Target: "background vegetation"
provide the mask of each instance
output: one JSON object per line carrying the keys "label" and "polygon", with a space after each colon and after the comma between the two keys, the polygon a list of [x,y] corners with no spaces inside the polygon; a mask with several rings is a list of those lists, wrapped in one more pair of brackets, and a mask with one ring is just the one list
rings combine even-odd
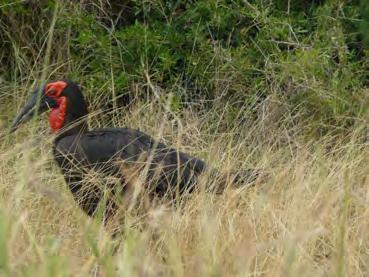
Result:
{"label": "background vegetation", "polygon": [[279,116],[298,115],[299,119],[315,123],[311,131],[323,134],[334,129],[347,129],[366,117],[368,105],[367,96],[368,75],[369,13],[366,1],[308,1],[304,0],[286,1],[104,1],[67,1],[56,5],[54,1],[6,1],[1,7],[0,59],[3,84],[31,85],[34,81],[40,78],[47,49],[46,39],[55,13],[56,21],[52,31],[51,55],[47,72],[49,78],[68,77],[78,81],[93,98],[102,91],[104,99],[98,103],[126,105],[135,97],[149,100],[151,96],[147,86],[147,76],[166,93],[170,91],[174,94],[172,108],[180,113],[185,105],[201,105],[200,109],[213,108],[220,102],[220,109],[224,109],[223,103],[227,103],[226,112],[232,122],[241,106],[250,110],[267,99],[273,99],[280,111]]}
{"label": "background vegetation", "polygon": [[[0,7],[0,272],[11,276],[24,275],[61,276],[95,274],[106,276],[122,275],[211,276],[242,275],[307,275],[364,276],[369,274],[368,173],[367,129],[369,84],[369,6],[366,0],[337,0],[173,1],[112,0],[86,1],[16,1],[2,0]],[[125,224],[126,234],[116,254],[112,255],[112,243],[97,220],[89,220],[76,207],[58,171],[51,160],[50,145],[52,138],[48,133],[46,123],[29,124],[13,136],[6,133],[8,124],[33,87],[43,81],[67,76],[78,82],[86,94],[92,114],[89,120],[91,127],[108,126],[129,126],[143,130],[181,149],[203,158],[218,168],[263,167],[271,174],[259,187],[218,196],[202,193],[196,194],[184,205],[172,209],[153,207],[145,216],[131,215]]]}

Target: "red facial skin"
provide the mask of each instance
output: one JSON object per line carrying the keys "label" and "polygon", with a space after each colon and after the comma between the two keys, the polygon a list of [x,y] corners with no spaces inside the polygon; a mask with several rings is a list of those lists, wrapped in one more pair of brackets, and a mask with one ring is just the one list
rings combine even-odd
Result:
{"label": "red facial skin", "polygon": [[67,107],[67,101],[66,97],[60,95],[67,85],[67,83],[63,81],[59,81],[51,83],[50,83],[46,85],[45,89],[45,93],[47,96],[55,99],[57,103],[57,107],[53,108],[52,109],[49,118],[49,123],[51,128],[54,133],[57,133],[63,125],[65,120],[66,113]]}

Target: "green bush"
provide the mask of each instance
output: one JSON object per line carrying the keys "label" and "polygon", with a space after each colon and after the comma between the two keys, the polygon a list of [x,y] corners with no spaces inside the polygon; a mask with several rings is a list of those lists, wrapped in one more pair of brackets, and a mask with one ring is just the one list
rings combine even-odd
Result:
{"label": "green bush", "polygon": [[[294,115],[313,120],[315,128],[326,131],[338,128],[346,129],[355,123],[355,119],[365,117],[367,104],[366,97],[368,81],[368,37],[369,13],[363,1],[262,1],[166,1],[156,0],[152,1],[95,1],[89,4],[67,3],[59,5],[53,43],[51,51],[51,68],[47,71],[54,77],[67,76],[80,82],[92,94],[104,90],[107,101],[115,96],[119,105],[124,105],[128,96],[133,97],[133,90],[142,100],[148,96],[147,77],[164,92],[174,92],[178,110],[183,107],[182,103],[201,102],[207,103],[203,108],[213,107],[215,98],[221,103],[228,102],[230,117],[242,106],[247,106],[251,110],[264,99],[272,95]],[[4,4],[0,10],[1,38],[0,45],[1,72],[5,81],[21,83],[29,78],[30,70],[33,78],[39,78],[46,47],[45,40],[56,5],[51,1],[29,2],[25,4],[19,2]]]}

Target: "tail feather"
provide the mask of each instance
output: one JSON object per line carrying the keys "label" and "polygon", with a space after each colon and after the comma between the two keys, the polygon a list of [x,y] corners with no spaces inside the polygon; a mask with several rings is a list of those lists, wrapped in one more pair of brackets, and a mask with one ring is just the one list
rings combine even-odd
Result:
{"label": "tail feather", "polygon": [[255,186],[259,183],[261,179],[264,175],[263,171],[255,169],[247,169],[233,170],[224,172],[217,169],[211,169],[209,177],[215,181],[210,184],[208,189],[217,193],[222,193],[225,189],[229,187],[234,188],[239,188]]}
{"label": "tail feather", "polygon": [[264,173],[260,170],[252,169],[243,169],[236,171],[232,171],[231,174],[233,177],[232,183],[236,186],[252,185],[256,185],[263,174]]}

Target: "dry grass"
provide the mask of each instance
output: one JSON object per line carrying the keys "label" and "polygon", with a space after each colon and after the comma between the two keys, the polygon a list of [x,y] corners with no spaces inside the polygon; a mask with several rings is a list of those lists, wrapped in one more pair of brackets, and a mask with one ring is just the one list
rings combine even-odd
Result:
{"label": "dry grass", "polygon": [[[183,129],[179,130],[176,120],[159,120],[166,116],[164,110],[153,102],[147,105],[141,104],[124,113],[114,112],[115,116],[111,125],[129,126],[139,128],[181,149],[202,157],[218,168],[247,167],[253,166],[266,169],[270,176],[257,187],[241,190],[227,190],[222,196],[200,191],[173,207],[154,205],[143,214],[127,213],[123,225],[124,233],[119,241],[112,241],[99,220],[91,220],[78,209],[52,159],[50,149],[52,137],[48,135],[47,126],[38,127],[41,132],[32,129],[30,124],[14,135],[3,137],[0,146],[0,269],[11,276],[23,275],[52,276],[84,276],[91,274],[102,276],[278,276],[365,276],[369,274],[369,222],[368,155],[365,145],[360,144],[356,134],[333,146],[329,139],[309,143],[284,132],[285,127],[268,127],[268,137],[263,136],[261,124],[247,129],[240,126],[224,134],[211,128],[215,115],[211,114],[200,116],[190,111],[182,118]],[[103,116],[97,115],[90,118],[92,126],[102,125]],[[203,177],[202,185],[213,181]]]}

